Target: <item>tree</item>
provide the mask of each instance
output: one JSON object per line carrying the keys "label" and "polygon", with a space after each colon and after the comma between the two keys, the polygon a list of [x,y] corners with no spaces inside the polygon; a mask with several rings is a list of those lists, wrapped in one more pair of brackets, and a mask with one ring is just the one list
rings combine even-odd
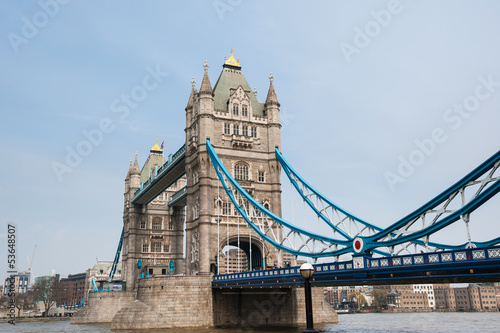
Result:
{"label": "tree", "polygon": [[353,292],[348,295],[348,300],[351,302],[355,302],[358,310],[362,307],[360,306],[364,306],[367,304],[365,296],[360,292],[358,291],[354,291],[356,292]]}
{"label": "tree", "polygon": [[44,306],[44,311],[43,315],[45,318],[48,314],[48,312],[55,304],[55,296],[56,294],[54,290],[55,285],[58,280],[54,277],[40,277],[36,282],[33,288],[33,300],[35,303],[42,302]]}
{"label": "tree", "polygon": [[382,307],[387,306],[387,300],[386,293],[384,290],[378,289],[373,289],[372,291],[372,295],[373,299],[372,302],[372,306],[376,308],[378,310],[380,310]]}

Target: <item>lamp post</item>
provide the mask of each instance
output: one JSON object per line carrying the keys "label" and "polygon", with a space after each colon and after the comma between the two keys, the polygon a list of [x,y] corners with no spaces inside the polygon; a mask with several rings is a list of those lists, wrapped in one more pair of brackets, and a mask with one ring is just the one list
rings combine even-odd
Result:
{"label": "lamp post", "polygon": [[304,331],[304,333],[314,333],[318,332],[312,327],[314,326],[313,321],[312,299],[311,294],[311,288],[310,279],[314,273],[314,267],[308,263],[303,263],[300,268],[300,273],[302,277],[305,281],[304,288],[305,295],[306,315],[307,328]]}

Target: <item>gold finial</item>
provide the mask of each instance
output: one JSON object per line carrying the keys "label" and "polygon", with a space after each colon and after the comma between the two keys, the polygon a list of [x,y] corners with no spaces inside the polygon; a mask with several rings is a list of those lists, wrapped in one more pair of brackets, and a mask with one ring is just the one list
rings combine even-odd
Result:
{"label": "gold finial", "polygon": [[132,162],[133,162],[131,157],[130,162],[130,167],[132,167]]}
{"label": "gold finial", "polygon": [[272,84],[274,77],[272,73],[271,71],[269,78]]}
{"label": "gold finial", "polygon": [[231,54],[229,58],[226,58],[225,56],[225,60],[224,64],[227,65],[236,66],[240,67],[239,63],[239,59],[235,59],[233,55],[233,50],[231,47]]}
{"label": "gold finial", "polygon": [[151,151],[162,152],[162,150],[158,144],[158,139],[156,139],[156,144],[152,146]]}
{"label": "gold finial", "polygon": [[205,60],[205,63],[203,67],[205,68],[205,71],[207,71],[209,67],[208,63],[207,65],[207,60]]}
{"label": "gold finial", "polygon": [[193,89],[195,86],[196,82],[194,77],[193,76],[191,82]]}
{"label": "gold finial", "polygon": [[136,150],[135,155],[135,159],[137,159],[138,153]]}

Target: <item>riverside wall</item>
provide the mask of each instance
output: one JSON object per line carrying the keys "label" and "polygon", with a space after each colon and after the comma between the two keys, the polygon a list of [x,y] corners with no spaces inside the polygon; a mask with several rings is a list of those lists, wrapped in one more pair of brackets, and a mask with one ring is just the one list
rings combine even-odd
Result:
{"label": "riverside wall", "polygon": [[111,322],[113,318],[120,309],[131,302],[135,301],[135,293],[123,291],[111,291],[109,292],[95,292],[89,293],[88,304],[84,307],[76,312],[71,318],[70,322],[74,324],[109,323]]}

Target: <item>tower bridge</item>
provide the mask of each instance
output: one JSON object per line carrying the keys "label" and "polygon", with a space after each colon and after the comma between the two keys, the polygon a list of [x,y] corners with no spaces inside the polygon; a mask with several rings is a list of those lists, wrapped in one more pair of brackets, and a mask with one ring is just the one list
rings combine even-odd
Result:
{"label": "tower bridge", "polygon": [[[500,191],[500,151],[495,154],[449,188],[421,207],[387,227],[382,228],[347,211],[317,191],[287,162],[281,152],[280,104],[274,88],[272,72],[265,102],[258,102],[256,90],[252,91],[242,72],[239,60],[235,59],[231,50],[230,58],[225,58],[220,75],[212,88],[205,61],[203,78],[197,91],[194,77],[186,108],[185,144],[165,159],[162,145],[154,144],[144,165],[140,169],[137,154],[125,178],[123,230],[115,260],[116,265],[121,252],[125,289],[122,293],[94,293],[89,296],[89,306],[73,318],[72,322],[111,322],[112,328],[120,329],[186,326],[245,325],[262,304],[272,304],[272,310],[260,316],[268,324],[301,326],[305,322],[302,284],[296,263],[297,258],[312,258],[316,272],[312,282],[313,286],[335,285],[480,281],[490,281],[500,279],[500,238],[497,234],[487,241],[475,241],[471,236],[474,212]],[[319,233],[298,226],[282,218],[281,187],[281,170],[285,173],[293,189],[329,232]],[[245,253],[249,271],[220,274],[222,252],[227,246],[237,247]],[[324,300],[321,288],[314,288],[315,300],[314,309],[317,322],[336,322],[336,314]],[[464,223],[466,232],[458,244],[445,244],[436,238],[436,233],[455,223]],[[283,267],[284,257],[288,258],[291,267]],[[347,260],[340,259],[346,255],[351,257]]]}

